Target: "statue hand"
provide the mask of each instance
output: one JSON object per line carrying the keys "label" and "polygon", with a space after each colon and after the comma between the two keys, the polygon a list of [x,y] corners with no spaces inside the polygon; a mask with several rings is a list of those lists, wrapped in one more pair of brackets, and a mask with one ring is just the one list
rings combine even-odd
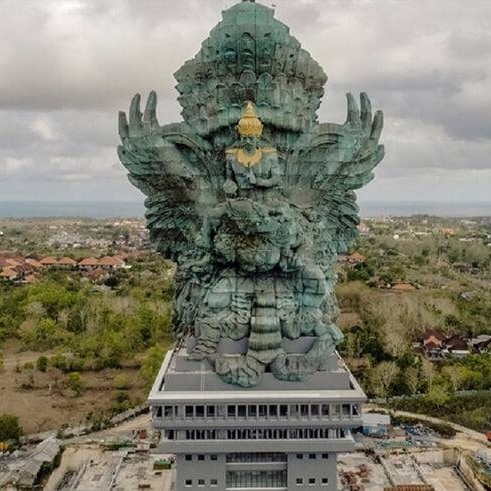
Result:
{"label": "statue hand", "polygon": [[119,112],[119,134],[124,145],[131,141],[130,145],[143,146],[150,144],[156,146],[161,142],[161,138],[159,134],[160,127],[156,115],[157,97],[155,92],[151,91],[148,97],[143,115],[140,110],[140,94],[136,94],[133,98],[131,102],[128,121],[124,112]]}
{"label": "statue hand", "polygon": [[343,161],[350,161],[354,158],[359,158],[376,151],[383,127],[383,113],[378,110],[372,120],[372,112],[371,103],[366,93],[360,93],[360,100],[361,110],[352,94],[348,92],[347,97],[348,112],[347,110],[347,120],[341,128],[340,153]]}
{"label": "statue hand", "polygon": [[236,195],[237,191],[237,185],[233,180],[229,179],[227,179],[223,185],[223,189],[227,197],[233,197]]}

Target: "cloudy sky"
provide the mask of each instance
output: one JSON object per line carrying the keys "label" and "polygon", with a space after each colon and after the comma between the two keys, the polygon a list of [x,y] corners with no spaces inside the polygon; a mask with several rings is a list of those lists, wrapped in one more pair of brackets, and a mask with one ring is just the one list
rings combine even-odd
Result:
{"label": "cloudy sky", "polygon": [[[221,11],[237,2],[227,0],[0,0],[0,200],[140,200],[142,195],[129,184],[116,156],[118,110],[127,108],[133,93],[155,89],[159,97],[159,118],[162,124],[180,120],[173,74],[185,60],[194,56],[211,28],[221,19]],[[411,200],[491,201],[491,0],[257,0],[266,5],[276,4],[276,16],[291,27],[291,31],[327,72],[329,79],[326,95],[320,110],[321,121],[343,122],[345,118],[345,92],[367,91],[375,107],[384,110],[386,123],[382,140],[386,147],[386,157],[379,167],[375,181],[359,194],[363,200],[401,201]]]}

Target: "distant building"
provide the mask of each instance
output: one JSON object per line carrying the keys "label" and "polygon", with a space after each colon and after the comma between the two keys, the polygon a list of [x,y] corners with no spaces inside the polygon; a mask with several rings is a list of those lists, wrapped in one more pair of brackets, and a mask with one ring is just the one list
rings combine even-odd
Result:
{"label": "distant building", "polygon": [[363,431],[363,435],[368,436],[384,437],[388,436],[391,420],[390,415],[383,414],[377,413],[362,413]]}

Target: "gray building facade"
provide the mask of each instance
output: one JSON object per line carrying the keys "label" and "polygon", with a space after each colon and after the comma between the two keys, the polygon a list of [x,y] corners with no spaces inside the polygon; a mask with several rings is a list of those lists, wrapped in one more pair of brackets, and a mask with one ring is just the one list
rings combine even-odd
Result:
{"label": "gray building facade", "polygon": [[[161,431],[162,437],[159,452],[176,454],[177,472],[176,491],[187,491],[204,489],[256,491],[267,490],[337,490],[337,453],[351,451],[355,445],[350,433],[350,428],[362,426],[361,405],[366,397],[336,352],[326,361],[325,370],[317,373],[300,383],[280,381],[267,372],[257,387],[246,389],[221,382],[208,362],[189,361],[185,342],[179,348],[167,354],[150,395],[150,402],[154,428]],[[290,348],[298,353],[299,347],[309,345],[306,339],[291,343]],[[225,346],[226,351],[236,352],[238,347]]]}

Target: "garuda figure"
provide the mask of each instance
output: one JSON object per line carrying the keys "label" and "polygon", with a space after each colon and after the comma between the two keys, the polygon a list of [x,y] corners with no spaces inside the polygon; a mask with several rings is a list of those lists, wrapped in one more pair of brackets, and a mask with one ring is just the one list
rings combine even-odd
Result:
{"label": "garuda figure", "polygon": [[[347,97],[347,118],[344,124],[318,123],[317,113],[327,76],[282,23],[274,19],[273,10],[246,0],[224,12],[223,21],[213,30],[196,57],[176,72],[184,122],[160,126],[156,117],[156,94],[151,92],[142,116],[139,95],[134,96],[128,117],[120,112],[119,129],[122,144],[119,148],[119,159],[129,171],[130,181],[146,195],[147,223],[156,250],[177,263],[174,324],[176,335],[188,343],[190,360],[208,360],[223,381],[252,388],[266,370],[281,380],[302,380],[323,367],[326,359],[343,337],[335,323],[339,312],[333,290],[336,281],[335,266],[337,255],[346,251],[357,235],[358,211],[354,191],[373,179],[372,171],[385,155],[379,140],[384,122],[381,111],[372,116],[370,100],[362,92],[359,105],[350,93]],[[305,339],[298,351],[284,348],[289,340]],[[246,348],[229,352],[234,343]]]}

